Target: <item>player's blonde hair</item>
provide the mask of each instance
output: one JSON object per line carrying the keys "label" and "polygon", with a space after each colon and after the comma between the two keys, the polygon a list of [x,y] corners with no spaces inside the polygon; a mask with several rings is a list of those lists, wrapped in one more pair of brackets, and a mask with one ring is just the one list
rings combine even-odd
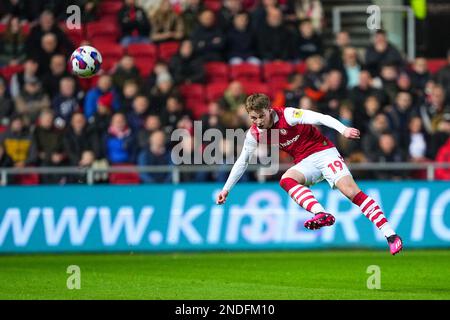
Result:
{"label": "player's blonde hair", "polygon": [[246,100],[245,105],[247,112],[256,111],[261,111],[265,109],[269,109],[270,107],[270,101],[268,96],[264,94],[260,93],[250,95]]}

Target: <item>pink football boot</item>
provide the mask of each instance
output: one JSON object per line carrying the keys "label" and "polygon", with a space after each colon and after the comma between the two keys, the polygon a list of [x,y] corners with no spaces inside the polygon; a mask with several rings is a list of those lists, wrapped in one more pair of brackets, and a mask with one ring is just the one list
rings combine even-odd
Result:
{"label": "pink football boot", "polygon": [[399,236],[395,234],[387,238],[388,246],[389,244],[390,251],[392,255],[396,255],[398,253],[403,249],[403,245],[402,240]]}
{"label": "pink football boot", "polygon": [[334,224],[335,223],[335,219],[333,215],[326,213],[322,212],[321,213],[317,213],[314,217],[308,220],[304,223],[305,228],[312,230],[316,230],[321,228],[325,226],[330,226]]}

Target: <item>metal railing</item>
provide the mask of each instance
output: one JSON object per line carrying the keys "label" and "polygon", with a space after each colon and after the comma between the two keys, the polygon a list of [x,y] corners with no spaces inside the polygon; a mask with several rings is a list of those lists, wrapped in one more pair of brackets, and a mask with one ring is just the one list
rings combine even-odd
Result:
{"label": "metal railing", "polygon": [[[379,6],[382,12],[405,12],[407,15],[407,28],[406,32],[407,36],[407,55],[409,60],[411,61],[415,59],[415,21],[414,12],[411,7],[407,6]],[[362,13],[367,14],[367,6],[356,6],[337,6],[333,7],[332,12],[333,19],[332,22],[333,29],[333,33],[338,33],[341,29],[342,24],[341,13]]]}
{"label": "metal railing", "polygon": [[[86,184],[91,185],[95,184],[95,174],[123,173],[172,173],[172,184],[179,184],[181,180],[180,177],[182,173],[215,172],[219,171],[230,170],[233,165],[181,165],[179,166],[112,166],[104,168],[56,167],[37,167],[15,168],[0,168],[0,185],[4,186],[8,185],[8,178],[11,176],[25,174],[50,174],[73,175],[84,175],[86,180]],[[440,168],[450,169],[450,163],[441,163],[431,162],[423,163],[400,162],[396,163],[352,163],[348,164],[349,169],[353,171],[403,171],[426,170],[426,180],[431,181],[435,180],[435,169]],[[256,172],[257,181],[262,182],[266,181],[269,176],[265,174],[266,167],[259,165],[248,165],[247,172]],[[292,167],[293,164],[285,163],[279,165],[279,172],[283,172]]]}

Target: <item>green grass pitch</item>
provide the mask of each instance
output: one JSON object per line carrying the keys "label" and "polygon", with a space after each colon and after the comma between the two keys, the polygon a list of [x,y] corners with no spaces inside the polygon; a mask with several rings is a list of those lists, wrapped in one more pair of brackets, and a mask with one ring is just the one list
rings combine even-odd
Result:
{"label": "green grass pitch", "polygon": [[[436,299],[450,299],[450,250],[415,250],[405,251],[394,257],[384,251],[344,250],[320,250],[314,251],[258,252],[177,253],[153,254],[83,254],[47,255],[0,255],[0,299],[276,299]],[[79,265],[81,272],[81,290],[67,290],[66,281],[69,276],[66,272],[69,265]],[[367,279],[372,275],[366,272],[369,265],[378,265],[381,271],[381,289],[368,290]]]}

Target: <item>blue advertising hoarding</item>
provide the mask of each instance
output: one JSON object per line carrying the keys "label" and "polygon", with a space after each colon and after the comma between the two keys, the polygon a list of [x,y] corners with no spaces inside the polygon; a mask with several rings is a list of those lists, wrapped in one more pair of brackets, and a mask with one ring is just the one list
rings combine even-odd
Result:
{"label": "blue advertising hoarding", "polygon": [[[233,189],[225,205],[217,206],[213,199],[222,186],[217,184],[148,185],[130,186],[66,186],[6,187],[0,188],[0,253],[59,252],[167,251],[214,250],[258,250],[367,247],[372,248],[386,248],[386,241],[378,230],[360,213],[359,209],[337,191],[330,189],[326,183],[320,183],[311,189],[327,211],[337,216],[335,226],[315,231],[306,230],[302,225],[311,215],[294,203],[277,183],[253,184],[240,183]],[[450,247],[450,182],[366,182],[359,185],[364,191],[379,202],[393,228],[402,236],[406,248],[435,247]]]}

